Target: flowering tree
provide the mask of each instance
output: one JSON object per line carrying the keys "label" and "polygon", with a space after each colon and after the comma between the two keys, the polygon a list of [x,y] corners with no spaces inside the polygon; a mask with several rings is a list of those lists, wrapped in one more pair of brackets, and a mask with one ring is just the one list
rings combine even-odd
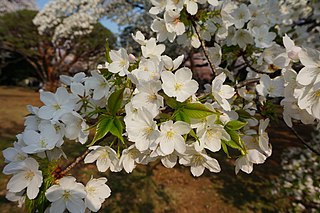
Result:
{"label": "flowering tree", "polygon": [[[60,76],[62,84],[55,93],[41,91],[40,98],[44,105],[40,107],[28,107],[31,114],[26,118],[24,132],[18,135],[14,146],[3,151],[7,164],[2,172],[12,176],[7,186],[8,191],[7,198],[22,204],[27,201],[30,211],[69,212],[83,212],[87,209],[96,212],[110,195],[110,189],[106,184],[107,179],[103,177],[92,178],[85,186],[69,174],[82,159],[86,163],[95,163],[99,172],[117,172],[124,170],[130,174],[137,164],[147,164],[154,161],[160,161],[165,167],[172,168],[178,163],[190,167],[191,174],[197,177],[203,174],[205,169],[216,173],[221,170],[219,163],[215,158],[216,152],[224,152],[227,158],[234,159],[235,173],[241,171],[251,174],[254,164],[262,164],[271,155],[272,150],[266,130],[270,120],[276,117],[275,105],[281,101],[283,119],[291,129],[296,121],[305,124],[317,124],[320,118],[320,89],[319,85],[320,73],[320,52],[315,49],[319,46],[319,33],[318,29],[320,4],[316,2],[298,1],[255,0],[247,1],[187,0],[153,0],[150,12],[154,18],[151,29],[156,33],[156,37],[147,38],[139,31],[132,37],[141,47],[141,56],[137,57],[122,48],[117,50],[106,49],[106,63],[100,65],[88,76],[83,73],[77,73],[74,77]],[[195,48],[202,48],[213,75],[212,84],[206,85],[204,93],[198,93],[199,85],[192,77],[192,70],[181,66],[183,55],[173,59],[163,54],[166,46],[160,43],[166,40],[173,42],[177,39],[181,45],[191,45]],[[64,145],[74,141],[84,145],[88,149],[66,167],[60,167],[62,161]],[[95,128],[94,139],[89,139],[89,132]],[[80,1],[82,6],[88,9],[88,1]],[[305,8],[296,13],[296,7]],[[100,1],[93,1],[95,6]]]}

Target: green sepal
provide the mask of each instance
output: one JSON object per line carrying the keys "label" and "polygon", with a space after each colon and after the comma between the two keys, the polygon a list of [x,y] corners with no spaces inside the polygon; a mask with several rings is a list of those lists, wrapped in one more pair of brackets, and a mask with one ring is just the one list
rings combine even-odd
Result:
{"label": "green sepal", "polygon": [[89,145],[86,145],[89,147],[93,145],[99,140],[106,136],[108,132],[109,132],[113,125],[113,122],[114,118],[112,117],[103,115],[102,117],[103,118],[99,120],[96,128],[96,132],[94,137],[92,141]]}
{"label": "green sepal", "polygon": [[108,100],[108,107],[109,111],[112,115],[116,115],[116,114],[120,108],[122,103],[124,88],[121,88],[121,89],[114,91],[110,96]]}
{"label": "green sepal", "polygon": [[229,121],[226,125],[225,127],[230,130],[239,130],[243,128],[243,127],[247,125],[247,122],[244,122],[236,120],[231,120],[233,121]]}

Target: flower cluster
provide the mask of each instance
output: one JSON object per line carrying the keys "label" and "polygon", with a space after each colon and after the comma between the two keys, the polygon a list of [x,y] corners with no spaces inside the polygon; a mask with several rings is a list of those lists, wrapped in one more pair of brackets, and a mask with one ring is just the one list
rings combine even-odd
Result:
{"label": "flower cluster", "polygon": [[[283,33],[284,20],[296,21],[283,15],[283,9],[278,1],[255,0],[242,2],[209,0],[153,0],[150,12],[155,18],[150,28],[156,33],[156,37],[147,38],[139,31],[132,37],[141,47],[141,56],[137,57],[123,49],[106,51],[106,63],[98,66],[90,75],[79,73],[72,77],[61,76],[62,85],[54,92],[40,92],[40,98],[44,105],[38,108],[29,106],[30,115],[26,119],[24,132],[18,135],[14,146],[3,151],[7,164],[2,172],[13,175],[8,184],[8,199],[22,203],[27,199],[38,203],[45,197],[43,209],[47,209],[51,212],[84,212],[86,208],[92,211],[99,211],[102,202],[110,195],[110,190],[106,184],[106,178],[91,179],[85,187],[71,176],[66,176],[69,167],[59,172],[57,165],[65,155],[62,149],[65,144],[74,141],[88,147],[83,158],[85,163],[95,163],[99,172],[132,172],[136,165],[158,161],[168,168],[174,167],[177,163],[190,167],[191,174],[197,177],[203,174],[206,169],[212,172],[219,172],[221,168],[215,157],[219,151],[235,161],[235,173],[241,172],[252,173],[254,164],[262,164],[273,153],[266,130],[273,115],[272,106],[281,100],[284,120],[290,127],[295,122],[300,121],[305,124],[312,124],[320,120],[320,56],[319,51],[294,43],[286,33],[301,36],[293,26]],[[194,72],[183,64],[184,54],[173,59],[165,54],[166,45],[159,43],[166,40],[202,48],[213,75],[212,83],[204,85],[205,91],[199,90],[199,83],[192,78]],[[93,140],[89,136],[90,129],[95,129]],[[87,9],[88,4],[85,0],[82,6]],[[215,45],[207,46],[212,40]]]}

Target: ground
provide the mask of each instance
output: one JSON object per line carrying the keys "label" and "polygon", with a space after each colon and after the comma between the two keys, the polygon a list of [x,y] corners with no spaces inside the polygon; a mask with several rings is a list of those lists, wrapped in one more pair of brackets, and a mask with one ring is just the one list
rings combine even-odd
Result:
{"label": "ground", "polygon": [[[95,176],[102,175],[108,177],[108,184],[112,191],[111,197],[104,203],[103,208],[100,212],[144,212],[167,213],[175,212],[184,213],[190,212],[195,213],[207,212],[211,213],[266,212],[285,212],[285,205],[289,202],[288,198],[275,199],[272,195],[272,183],[281,173],[280,160],[281,153],[286,151],[289,147],[299,145],[298,140],[282,122],[274,123],[268,131],[273,148],[273,155],[262,165],[255,165],[253,173],[249,175],[242,173],[235,175],[233,161],[226,159],[222,152],[217,153],[215,157],[219,160],[222,169],[221,173],[216,174],[206,171],[200,178],[194,178],[187,167],[179,166],[173,169],[167,169],[158,163],[147,166],[138,166],[132,174],[118,173],[110,173],[98,174],[95,165],[87,165],[81,164],[72,171],[77,178],[85,182],[90,179],[91,175]],[[23,130],[24,116],[28,114],[26,105],[40,106],[39,93],[24,88],[0,87],[0,150],[10,146],[15,139],[15,135]],[[21,212],[21,209],[17,208],[15,203],[8,202],[5,198],[8,177],[0,173],[0,207],[1,213]],[[79,145],[69,144],[66,152],[72,150],[69,159],[71,160],[83,150]],[[5,164],[3,158],[0,154],[0,170]]]}

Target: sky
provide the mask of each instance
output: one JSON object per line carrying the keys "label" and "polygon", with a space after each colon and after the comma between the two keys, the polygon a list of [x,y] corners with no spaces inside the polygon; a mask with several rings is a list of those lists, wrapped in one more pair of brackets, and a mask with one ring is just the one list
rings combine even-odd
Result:
{"label": "sky", "polygon": [[[102,24],[111,31],[115,34],[119,34],[119,32],[118,25],[115,23],[109,20],[102,20],[101,23]],[[42,10],[44,7],[50,0],[36,0],[36,2],[40,10]]]}

